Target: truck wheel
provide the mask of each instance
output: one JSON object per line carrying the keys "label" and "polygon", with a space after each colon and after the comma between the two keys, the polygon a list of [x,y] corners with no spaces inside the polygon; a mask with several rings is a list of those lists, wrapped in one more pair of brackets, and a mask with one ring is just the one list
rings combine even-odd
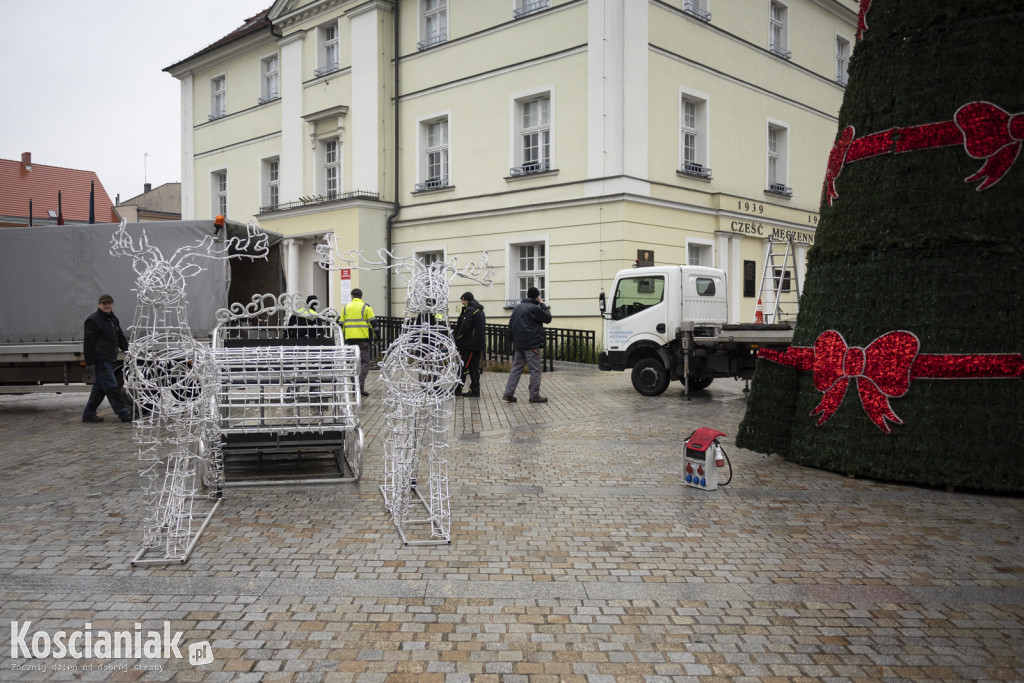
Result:
{"label": "truck wheel", "polygon": [[634,365],[631,377],[633,386],[638,393],[647,396],[658,396],[666,390],[670,382],[667,371],[658,358],[643,358]]}
{"label": "truck wheel", "polygon": [[689,387],[690,391],[699,391],[707,388],[713,382],[713,378],[709,377],[689,377]]}

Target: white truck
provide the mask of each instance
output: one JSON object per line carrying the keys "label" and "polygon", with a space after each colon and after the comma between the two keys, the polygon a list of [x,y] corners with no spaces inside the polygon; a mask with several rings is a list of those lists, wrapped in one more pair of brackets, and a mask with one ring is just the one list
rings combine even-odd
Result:
{"label": "white truck", "polygon": [[604,323],[603,350],[599,355],[599,369],[609,371],[632,370],[632,383],[636,391],[646,396],[662,395],[672,380],[682,380],[685,398],[692,391],[704,389],[717,377],[751,379],[758,350],[765,347],[784,349],[792,342],[793,327],[792,323],[758,324],[728,324],[727,274],[720,269],[698,266],[652,266],[622,270],[615,277],[609,306],[604,292],[600,293],[599,304]]}

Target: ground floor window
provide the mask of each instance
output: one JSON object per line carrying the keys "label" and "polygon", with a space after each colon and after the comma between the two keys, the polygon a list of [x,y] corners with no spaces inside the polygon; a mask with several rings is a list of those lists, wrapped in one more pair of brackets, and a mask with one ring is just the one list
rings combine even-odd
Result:
{"label": "ground floor window", "polygon": [[541,298],[547,299],[547,246],[545,242],[534,242],[509,245],[509,258],[508,305],[513,306],[526,297],[529,289],[535,286],[540,292]]}
{"label": "ground floor window", "polygon": [[714,259],[713,246],[711,242],[700,241],[692,239],[687,239],[687,261],[688,265],[697,266],[714,266]]}

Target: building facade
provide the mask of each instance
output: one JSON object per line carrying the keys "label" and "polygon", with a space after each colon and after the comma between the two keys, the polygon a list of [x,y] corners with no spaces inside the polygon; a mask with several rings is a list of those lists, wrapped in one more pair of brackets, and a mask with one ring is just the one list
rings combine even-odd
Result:
{"label": "building facade", "polygon": [[[797,253],[794,284],[801,283],[805,252],[813,243],[822,182],[857,26],[857,0],[384,0],[280,0],[234,33],[166,70],[182,82],[182,212],[185,219],[225,214],[239,221],[255,215],[261,225],[287,235],[288,287],[339,302],[344,290],[334,275],[318,269],[314,246],[325,232],[334,231],[342,247],[370,253],[386,247],[398,255],[479,261],[482,250],[496,268],[494,288],[473,291],[497,320],[533,286],[540,288],[561,327],[600,329],[596,300],[617,271],[637,263],[713,265],[727,270],[732,321],[752,321],[770,237],[790,239]],[[353,271],[352,279],[379,312],[401,313],[401,284],[378,272]]]}
{"label": "building facade", "polygon": [[130,222],[153,222],[181,220],[181,183],[165,183],[154,189],[148,181],[144,186],[144,192],[121,202],[118,196],[116,210],[119,216]]}

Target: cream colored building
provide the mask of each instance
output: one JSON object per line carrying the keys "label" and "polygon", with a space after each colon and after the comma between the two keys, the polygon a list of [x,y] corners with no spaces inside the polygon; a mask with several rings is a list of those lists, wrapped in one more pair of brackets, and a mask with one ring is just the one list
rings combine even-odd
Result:
{"label": "cream colored building", "polygon": [[[286,234],[288,287],[341,301],[340,278],[317,267],[314,245],[326,231],[333,231],[344,249],[390,249],[397,255],[478,261],[483,250],[496,268],[494,288],[453,281],[452,297],[469,288],[497,321],[535,284],[553,308],[555,326],[600,330],[596,299],[618,271],[649,255],[655,264],[710,264],[728,271],[732,321],[752,321],[770,235],[793,238],[800,281],[806,250],[813,242],[822,178],[833,139],[857,22],[857,0],[282,0],[219,42],[166,69],[182,84],[182,211],[185,219],[225,213],[239,221],[254,215],[265,228]],[[379,272],[354,271],[351,280],[380,314],[402,312],[402,283]]]}

